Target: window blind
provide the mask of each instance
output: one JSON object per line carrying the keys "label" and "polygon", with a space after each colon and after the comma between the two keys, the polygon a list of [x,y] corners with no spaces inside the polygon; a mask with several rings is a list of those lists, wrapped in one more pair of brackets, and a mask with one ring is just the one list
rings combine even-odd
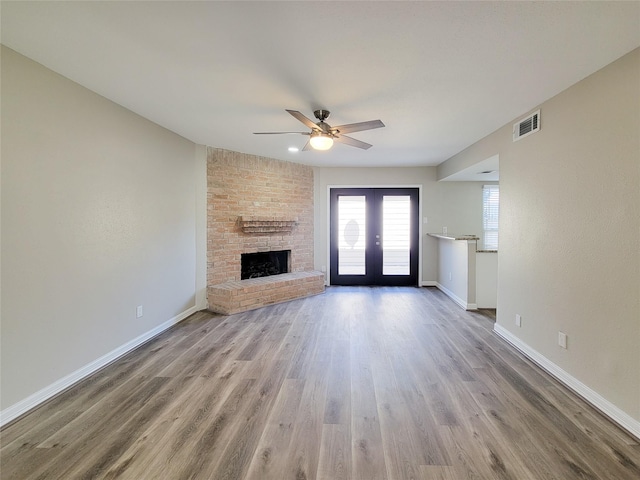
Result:
{"label": "window blind", "polygon": [[498,231],[499,209],[499,185],[483,185],[483,248],[487,250],[498,250]]}

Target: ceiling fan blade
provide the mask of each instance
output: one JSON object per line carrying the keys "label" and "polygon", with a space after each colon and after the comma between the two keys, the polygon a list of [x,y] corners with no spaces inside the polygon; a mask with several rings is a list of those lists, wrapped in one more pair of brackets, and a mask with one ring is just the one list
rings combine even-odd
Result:
{"label": "ceiling fan blade", "polygon": [[345,133],[350,133],[367,130],[378,128],[385,127],[384,123],[380,120],[373,120],[371,121],[361,122],[336,126],[331,128],[331,131],[338,131],[340,134]]}
{"label": "ceiling fan blade", "polygon": [[301,150],[302,151],[308,151],[312,150],[311,146],[310,145],[310,141],[307,141],[304,146]]}
{"label": "ceiling fan blade", "polygon": [[276,134],[295,134],[310,135],[310,133],[308,132],[254,132],[252,133],[260,135],[264,134],[267,135]]}
{"label": "ceiling fan blade", "polygon": [[313,130],[317,130],[320,128],[313,121],[301,113],[301,112],[293,110],[285,110],[302,123]]}
{"label": "ceiling fan blade", "polygon": [[372,145],[353,138],[343,135],[337,135],[333,137],[335,141],[352,146],[366,150],[373,146]]}

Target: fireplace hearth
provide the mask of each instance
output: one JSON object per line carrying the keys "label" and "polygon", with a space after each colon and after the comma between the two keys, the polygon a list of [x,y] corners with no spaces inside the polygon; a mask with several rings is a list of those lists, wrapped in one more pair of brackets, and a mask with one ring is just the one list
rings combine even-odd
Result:
{"label": "fireplace hearth", "polygon": [[[210,310],[227,315],[251,310],[324,292],[324,274],[314,270],[314,187],[313,168],[309,166],[215,148],[207,147],[207,299]],[[283,259],[270,255],[261,261],[262,267],[242,266],[241,254],[289,250]]]}
{"label": "fireplace hearth", "polygon": [[282,274],[289,272],[289,264],[290,250],[283,250],[279,251],[274,251],[253,253],[241,254],[241,279],[243,280]]}

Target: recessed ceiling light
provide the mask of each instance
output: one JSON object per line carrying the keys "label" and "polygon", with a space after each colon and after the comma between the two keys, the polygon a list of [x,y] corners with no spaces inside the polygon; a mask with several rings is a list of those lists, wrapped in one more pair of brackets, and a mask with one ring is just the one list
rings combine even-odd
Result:
{"label": "recessed ceiling light", "polygon": [[298,152],[299,150],[299,148],[297,147],[289,147],[288,150],[290,152]]}

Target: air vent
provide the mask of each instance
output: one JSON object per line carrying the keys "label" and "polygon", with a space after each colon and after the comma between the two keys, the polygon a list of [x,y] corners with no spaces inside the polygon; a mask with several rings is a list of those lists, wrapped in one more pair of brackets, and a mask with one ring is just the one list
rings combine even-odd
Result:
{"label": "air vent", "polygon": [[539,131],[540,127],[540,109],[529,116],[525,118],[514,124],[513,129],[513,140],[514,142],[535,132]]}

